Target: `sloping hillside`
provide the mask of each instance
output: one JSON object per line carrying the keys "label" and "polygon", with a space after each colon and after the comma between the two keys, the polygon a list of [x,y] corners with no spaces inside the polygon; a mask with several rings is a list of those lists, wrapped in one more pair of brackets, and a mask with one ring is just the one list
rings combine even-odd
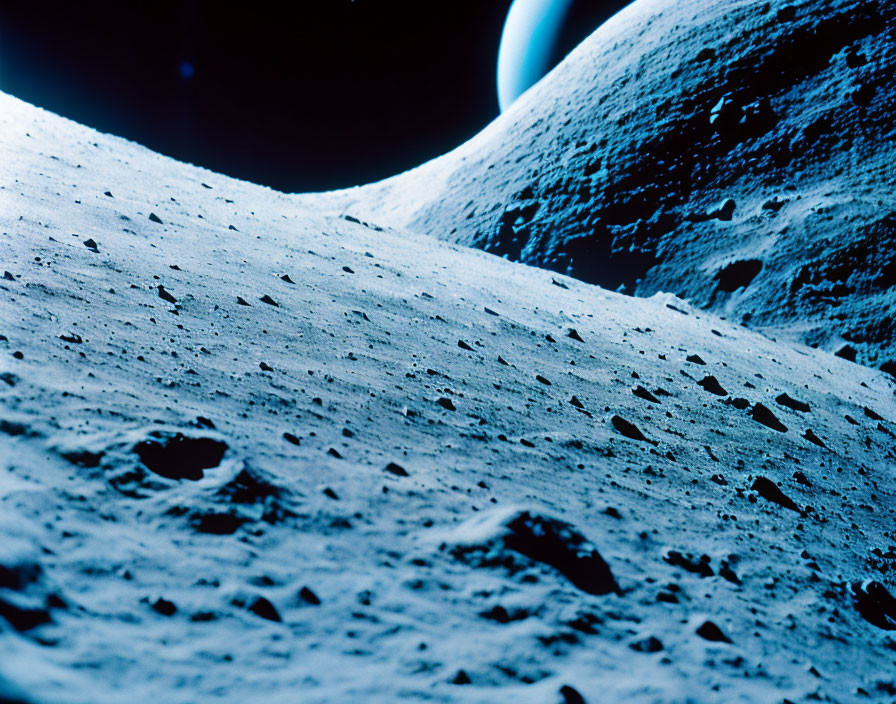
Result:
{"label": "sloping hillside", "polygon": [[891,82],[896,70],[896,4],[871,0],[802,0],[788,4],[734,0],[640,0],[616,15],[488,129],[452,153],[383,183],[303,200],[319,207],[421,232],[642,297],[664,290],[739,322],[896,374],[896,168],[894,162],[896,95]]}
{"label": "sloping hillside", "polygon": [[886,376],[817,351],[771,340],[701,312],[668,295],[634,300],[578,281],[408,232],[384,231],[297,207],[292,198],[164,158],[1,96],[0,127],[0,334],[0,671],[9,701],[53,702],[338,701],[763,701],[821,699],[887,701],[894,691],[893,588],[895,384]]}

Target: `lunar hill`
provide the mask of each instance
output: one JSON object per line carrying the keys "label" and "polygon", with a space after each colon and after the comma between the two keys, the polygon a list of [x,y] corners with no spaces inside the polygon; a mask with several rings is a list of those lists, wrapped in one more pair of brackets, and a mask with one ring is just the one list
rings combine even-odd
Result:
{"label": "lunar hill", "polygon": [[667,290],[720,315],[896,374],[896,120],[896,90],[896,3],[871,0],[802,0],[790,3],[743,0],[638,0],[611,19],[486,130],[450,154],[379,184],[322,196],[305,196],[305,201],[374,222],[411,229],[642,297]]}
{"label": "lunar hill", "polygon": [[896,687],[894,625],[894,383],[887,375],[809,348],[771,339],[698,310],[668,294],[633,299],[577,280],[407,231],[386,230],[297,205],[295,198],[186,165],[0,95],[0,524],[0,689],[6,701],[59,703],[241,701],[295,702],[460,701],[478,702],[890,700]]}

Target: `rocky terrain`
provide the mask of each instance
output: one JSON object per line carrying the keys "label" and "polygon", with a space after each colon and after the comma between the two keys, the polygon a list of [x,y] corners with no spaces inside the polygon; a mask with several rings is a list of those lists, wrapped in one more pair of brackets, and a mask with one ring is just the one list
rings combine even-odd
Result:
{"label": "rocky terrain", "polygon": [[446,156],[379,184],[322,196],[306,196],[304,202],[383,225],[403,227],[638,296],[665,291],[738,322],[896,374],[896,153],[896,90],[896,4],[875,0],[798,0],[794,2],[638,0],[603,25],[562,64],[477,137]]}
{"label": "rocky terrain", "polygon": [[494,702],[891,701],[896,694],[894,481],[896,385],[890,376],[823,352],[753,332],[668,294],[633,299],[574,279],[406,231],[327,214],[305,201],[181,164],[0,95],[0,663],[0,701],[57,703],[243,701],[294,702]]}

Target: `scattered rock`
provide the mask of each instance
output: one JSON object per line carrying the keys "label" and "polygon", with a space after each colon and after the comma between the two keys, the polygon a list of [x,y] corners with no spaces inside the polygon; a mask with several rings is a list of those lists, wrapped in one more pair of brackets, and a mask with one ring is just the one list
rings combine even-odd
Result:
{"label": "scattered rock", "polygon": [[727,399],[723,402],[728,403],[738,410],[745,410],[750,406],[750,402],[746,399],[741,397],[735,397],[737,398]]}
{"label": "scattered rock", "polygon": [[157,224],[163,224],[163,222],[155,213],[151,213],[148,217],[149,220]]}
{"label": "scattered rock", "polygon": [[[105,454],[103,450],[90,449],[83,447],[74,447],[72,448],[60,448],[60,455],[68,461],[80,467],[91,468],[99,466]],[[20,434],[24,433],[26,429],[22,427],[21,431],[15,434]],[[4,427],[5,432],[9,433],[9,427]]]}
{"label": "scattered rock", "polygon": [[714,376],[709,375],[697,383],[706,391],[717,396],[727,396],[728,392],[725,390]]}
{"label": "scattered rock", "polygon": [[787,432],[787,427],[781,423],[771,410],[761,403],[757,403],[753,408],[751,412],[751,418],[755,421],[779,432]]}
{"label": "scattered rock", "polygon": [[792,476],[795,481],[799,484],[806,487],[812,487],[812,484],[804,473],[800,471],[795,471]]}
{"label": "scattered rock", "polygon": [[820,447],[825,448],[827,447],[825,443],[810,429],[806,429],[804,432],[802,437],[808,441]]}
{"label": "scattered rock", "polygon": [[385,471],[399,477],[406,477],[410,474],[401,466],[394,462],[390,462],[385,468],[384,472]]}
{"label": "scattered rock", "polygon": [[23,632],[27,631],[49,622],[52,620],[48,609],[38,601],[19,594],[0,594],[0,617],[10,624],[16,631]]}
{"label": "scattered rock", "polygon": [[649,636],[649,637],[630,643],[628,647],[636,652],[645,653],[654,653],[662,651],[664,647],[661,641],[654,636]]}
{"label": "scattered rock", "polygon": [[458,347],[461,349],[468,351],[474,351],[473,349],[469,344],[462,340],[458,340]]}
{"label": "scattered rock", "polygon": [[889,592],[883,584],[877,581],[867,581],[854,584],[852,588],[856,606],[859,613],[866,621],[879,628],[891,631],[896,630],[896,599]]}
{"label": "scattered rock", "polygon": [[237,512],[227,512],[203,511],[199,510],[192,513],[190,520],[192,527],[198,532],[213,535],[233,535],[241,526],[247,522],[247,518],[242,516]]}
{"label": "scattered rock", "polygon": [[6,543],[0,548],[4,552],[0,561],[0,589],[11,589],[15,591],[21,591],[30,585],[38,582],[43,574],[43,570],[35,558],[11,541]]}
{"label": "scattered rock", "polygon": [[839,357],[851,362],[857,362],[857,350],[848,344],[847,343],[834,352],[835,356]]}
{"label": "scattered rock", "polygon": [[483,618],[503,624],[513,623],[512,622],[524,620],[530,616],[530,612],[524,609],[515,609],[509,612],[503,605],[496,605],[495,606],[478,614]]}
{"label": "scattered rock", "polygon": [[467,673],[462,669],[460,669],[451,680],[451,684],[458,685],[471,685],[471,680]]}
{"label": "scattered rock", "polygon": [[738,585],[743,584],[734,570],[730,560],[722,560],[719,570],[719,575],[723,578],[732,583]]}
{"label": "scattered rock", "polygon": [[167,302],[172,304],[176,304],[177,302],[176,298],[161,285],[157,286],[158,293],[158,297]]}
{"label": "scattered rock", "polygon": [[249,605],[248,610],[261,618],[275,622],[282,622],[282,619],[278,611],[270,601],[264,597],[259,596]]}
{"label": "scattered rock", "polygon": [[152,609],[163,616],[173,616],[177,611],[176,605],[170,601],[160,597],[152,605]]}
{"label": "scattered rock", "polygon": [[696,629],[696,633],[702,638],[708,641],[715,642],[732,643],[731,639],[714,623],[711,621],[706,621]]}
{"label": "scattered rock", "polygon": [[446,397],[441,397],[435,402],[443,408],[450,411],[455,411],[456,408],[451,399]]}
{"label": "scattered rock", "polygon": [[576,329],[571,328],[567,333],[567,337],[575,341],[584,343],[584,341],[579,334]]}
{"label": "scattered rock", "polygon": [[96,253],[98,252],[98,244],[93,238],[89,238],[83,241],[84,246]]}
{"label": "scattered rock", "polygon": [[[231,507],[238,506],[260,506],[263,512],[261,518],[270,523],[276,523],[281,518],[292,514],[280,505],[280,500],[287,493],[260,471],[250,467],[245,467],[215,492],[215,497],[218,502]],[[249,511],[243,516],[248,520],[255,520],[257,516],[257,511]]]}
{"label": "scattered rock", "polygon": [[792,410],[805,413],[810,412],[810,407],[807,403],[794,399],[785,393],[781,393],[776,399],[777,403]]}
{"label": "scattered rock", "polygon": [[[11,536],[5,536],[0,543],[0,619],[3,619],[17,631],[24,632],[51,621],[50,607],[64,608],[65,604],[60,597],[49,591],[44,581],[44,572],[34,551]],[[0,631],[5,630],[0,620]]]}
{"label": "scattered rock", "polygon": [[567,685],[562,685],[558,693],[564,698],[562,704],[587,704],[584,698],[574,687]]}
{"label": "scattered rock", "polygon": [[266,294],[259,299],[262,302],[275,307],[279,307],[279,305],[273,298]]}
{"label": "scattered rock", "polygon": [[686,357],[687,362],[699,365],[706,365],[706,363],[699,355],[695,354],[691,354]]}
{"label": "scattered rock", "polygon": [[322,604],[321,600],[313,590],[306,586],[303,586],[298,593],[299,598],[304,602],[310,605],[316,606]]}
{"label": "scattered rock", "polygon": [[632,393],[637,397],[650,402],[656,404],[660,403],[658,399],[649,391],[642,386],[638,385],[632,389]]}
{"label": "scattered rock", "polygon": [[452,556],[482,567],[502,566],[514,573],[525,568],[525,563],[519,563],[512,553],[516,553],[533,561],[550,565],[567,578],[574,586],[589,594],[601,595],[621,592],[608,566],[592,543],[568,523],[530,510],[507,508],[482,515],[469,520],[457,529],[455,547],[451,550]]}
{"label": "scattered rock", "polygon": [[760,476],[755,479],[750,489],[755,491],[764,498],[783,507],[796,512],[801,512],[800,508],[788,497],[787,497],[776,483],[765,477]]}
{"label": "scattered rock", "polygon": [[[233,505],[262,506],[262,520],[274,524],[292,513],[281,505],[283,497],[288,493],[275,483],[271,478],[255,468],[245,467],[216,492],[216,496]],[[254,519],[258,515],[250,511],[245,517]]]}
{"label": "scattered rock", "polygon": [[870,408],[866,406],[863,410],[865,416],[874,421],[883,421],[884,419],[883,417]]}
{"label": "scattered rock", "polygon": [[549,380],[544,377],[540,375],[536,375],[536,380],[540,383],[544,385],[551,386],[552,384]]}
{"label": "scattered rock", "polygon": [[643,434],[635,425],[618,415],[613,415],[610,420],[615,430],[624,436],[634,440],[640,441],[649,442],[647,438]]}
{"label": "scattered rock", "polygon": [[711,558],[707,555],[702,555],[697,557],[689,553],[685,554],[675,550],[669,550],[664,557],[664,561],[671,565],[682,568],[689,572],[697,574],[702,577],[713,577],[715,573],[710,564]]}

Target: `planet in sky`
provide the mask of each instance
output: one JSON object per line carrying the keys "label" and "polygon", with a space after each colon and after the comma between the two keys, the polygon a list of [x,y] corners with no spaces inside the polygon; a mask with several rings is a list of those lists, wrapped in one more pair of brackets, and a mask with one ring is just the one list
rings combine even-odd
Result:
{"label": "planet in sky", "polygon": [[626,5],[628,1],[568,0],[514,0],[505,23],[500,44],[497,71],[497,84],[499,104],[502,113],[523,93],[542,78],[572,50],[610,16]]}

